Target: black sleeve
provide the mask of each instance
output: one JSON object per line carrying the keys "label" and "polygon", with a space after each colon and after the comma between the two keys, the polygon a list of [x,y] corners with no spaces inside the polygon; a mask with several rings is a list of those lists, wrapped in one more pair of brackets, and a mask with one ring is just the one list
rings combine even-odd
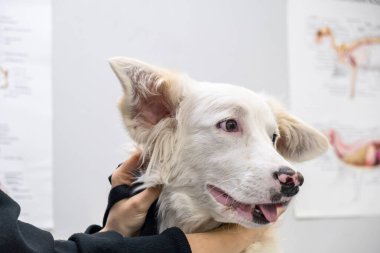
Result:
{"label": "black sleeve", "polygon": [[51,234],[36,227],[17,220],[20,213],[20,206],[2,191],[0,189],[0,252],[25,253],[99,253],[148,253],[152,252],[157,253],[191,253],[191,249],[185,236],[181,230],[177,228],[170,228],[159,235],[142,237],[125,238],[121,235],[115,232],[109,232],[89,234],[82,233],[74,234],[67,240],[54,240]]}

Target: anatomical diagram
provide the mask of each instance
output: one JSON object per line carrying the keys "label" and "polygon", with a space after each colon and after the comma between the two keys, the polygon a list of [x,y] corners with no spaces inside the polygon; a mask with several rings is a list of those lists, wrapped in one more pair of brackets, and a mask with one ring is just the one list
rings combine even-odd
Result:
{"label": "anatomical diagram", "polygon": [[351,70],[351,78],[350,97],[354,98],[356,94],[357,83],[358,77],[358,73],[359,69],[375,69],[380,72],[380,62],[378,58],[378,54],[375,54],[373,48],[375,46],[380,46],[380,37],[369,37],[361,38],[348,42],[343,43],[339,43],[334,35],[333,31],[328,27],[323,27],[325,28],[318,29],[315,36],[316,41],[319,45],[325,39],[329,40],[331,47],[335,52],[337,56],[339,63],[348,66]]}
{"label": "anatomical diagram", "polygon": [[337,157],[343,162],[350,165],[353,165],[358,168],[376,168],[380,167],[380,139],[376,140],[364,141],[359,141],[349,144],[344,142],[340,135],[334,130],[329,130],[327,135]]}

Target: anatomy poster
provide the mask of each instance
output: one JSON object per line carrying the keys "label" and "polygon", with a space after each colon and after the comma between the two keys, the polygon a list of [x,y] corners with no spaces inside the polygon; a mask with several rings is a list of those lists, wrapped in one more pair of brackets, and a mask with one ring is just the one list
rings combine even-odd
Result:
{"label": "anatomy poster", "polygon": [[47,229],[53,227],[52,210],[52,104],[51,71],[51,8],[49,0],[0,0],[0,189],[7,193],[21,205],[22,211],[19,218],[23,221],[30,222],[37,226]]}
{"label": "anatomy poster", "polygon": [[380,215],[380,95],[380,5],[366,1],[362,2],[342,1],[321,1],[289,0],[288,6],[289,69],[290,73],[290,98],[292,112],[325,133],[331,146],[327,153],[320,158],[298,165],[305,177],[305,183],[299,196],[296,200],[296,217],[343,217]]}

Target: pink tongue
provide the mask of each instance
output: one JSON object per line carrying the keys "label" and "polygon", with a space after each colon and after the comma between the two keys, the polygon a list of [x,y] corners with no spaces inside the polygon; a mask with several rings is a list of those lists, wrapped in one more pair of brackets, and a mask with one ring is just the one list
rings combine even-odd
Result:
{"label": "pink tongue", "polygon": [[231,197],[226,194],[221,190],[215,187],[207,187],[210,192],[218,202],[226,206],[233,206],[236,210],[238,214],[246,219],[251,221],[252,219],[252,207],[249,205],[235,202]]}
{"label": "pink tongue", "polygon": [[274,222],[276,221],[278,216],[277,215],[277,209],[276,205],[270,204],[260,204],[258,206],[265,217],[269,222]]}

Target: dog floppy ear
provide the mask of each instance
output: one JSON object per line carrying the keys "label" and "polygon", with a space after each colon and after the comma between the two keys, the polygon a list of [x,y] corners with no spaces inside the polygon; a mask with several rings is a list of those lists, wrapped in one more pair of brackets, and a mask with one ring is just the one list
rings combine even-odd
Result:
{"label": "dog floppy ear", "polygon": [[124,95],[118,104],[122,114],[124,122],[132,137],[140,144],[144,144],[153,128],[165,121],[167,127],[175,127],[174,116],[182,95],[182,89],[180,83],[176,81],[176,74],[147,64],[133,59],[122,57],[114,57],[109,60],[111,67],[117,76],[121,83],[124,91]]}
{"label": "dog floppy ear", "polygon": [[299,162],[312,159],[324,153],[329,146],[327,138],[320,132],[289,113],[276,101],[269,98],[268,103],[275,115],[280,133],[280,137],[276,143],[276,147],[279,153],[289,160]]}

